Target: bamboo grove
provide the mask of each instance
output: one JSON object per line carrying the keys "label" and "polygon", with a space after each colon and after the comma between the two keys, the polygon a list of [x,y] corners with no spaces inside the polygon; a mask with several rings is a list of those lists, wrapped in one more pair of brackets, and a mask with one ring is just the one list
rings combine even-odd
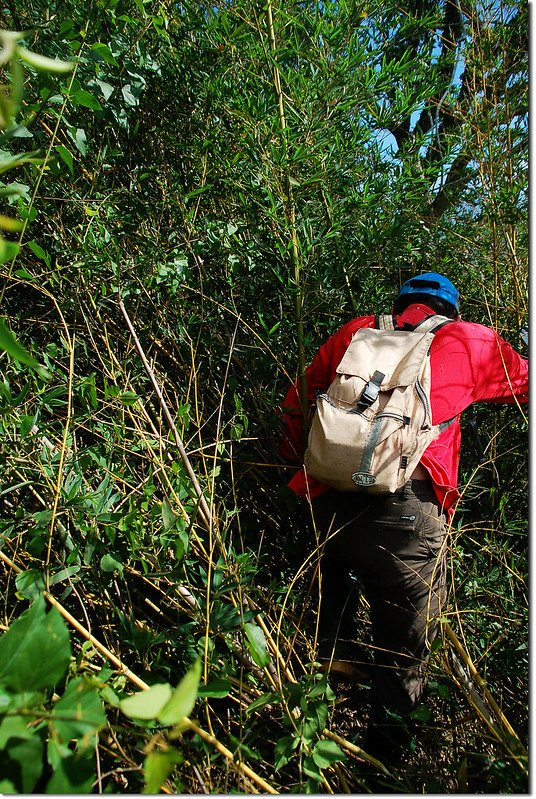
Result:
{"label": "bamboo grove", "polygon": [[278,459],[279,403],[324,339],[356,314],[389,310],[401,282],[419,270],[445,272],[461,288],[464,318],[492,325],[522,353],[520,330],[528,319],[527,118],[527,3],[480,0],[338,0],[323,2],[216,0],[210,4],[161,0],[6,0],[1,14],[0,159],[1,169],[0,410],[3,471],[0,486],[0,791],[7,793],[368,793],[372,772],[398,793],[514,793],[527,791],[528,677],[527,412],[517,407],[478,407],[464,425],[461,498],[449,532],[450,603],[432,659],[427,700],[414,712],[422,730],[400,771],[391,773],[359,746],[368,713],[367,687],[353,694],[327,681],[315,663],[319,551],[286,484],[292,472]]}

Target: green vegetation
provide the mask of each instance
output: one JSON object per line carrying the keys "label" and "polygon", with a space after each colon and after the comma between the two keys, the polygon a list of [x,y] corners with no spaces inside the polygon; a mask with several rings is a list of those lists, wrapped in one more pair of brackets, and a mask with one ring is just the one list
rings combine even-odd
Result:
{"label": "green vegetation", "polygon": [[0,488],[0,576],[3,596],[0,643],[0,791],[7,793],[355,793],[372,791],[372,772],[402,793],[527,792],[528,674],[527,520],[528,488],[526,411],[516,407],[476,408],[483,460],[467,426],[461,482],[464,494],[451,529],[451,603],[443,640],[433,654],[429,696],[416,713],[421,729],[402,767],[389,776],[359,748],[368,714],[366,686],[352,696],[325,681],[314,664],[317,570],[315,543],[304,532],[299,506],[284,485],[292,472],[278,463],[278,403],[325,337],[357,313],[388,310],[401,281],[420,270],[445,272],[462,290],[464,317],[493,325],[520,349],[519,327],[527,320],[527,4],[514,2],[424,0],[401,7],[391,0],[304,2],[218,0],[209,4],[163,0],[7,0],[1,13],[0,190],[5,203],[0,219],[0,406],[2,473]]}

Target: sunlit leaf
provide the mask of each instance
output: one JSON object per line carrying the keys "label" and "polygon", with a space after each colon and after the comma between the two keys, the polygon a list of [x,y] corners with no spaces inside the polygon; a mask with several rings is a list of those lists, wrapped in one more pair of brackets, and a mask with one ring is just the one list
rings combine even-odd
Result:
{"label": "sunlit leaf", "polygon": [[169,751],[163,752],[152,751],[146,758],[144,764],[144,770],[145,784],[143,794],[159,794],[161,787],[175,766],[183,762],[184,758],[180,752],[171,748]]}
{"label": "sunlit leaf", "polygon": [[182,679],[169,700],[166,704],[159,712],[157,717],[160,722],[167,725],[180,723],[184,718],[189,716],[195,704],[197,697],[201,671],[201,660],[198,659]]}
{"label": "sunlit leaf", "polygon": [[17,48],[17,54],[24,62],[41,71],[56,73],[65,73],[71,71],[75,64],[72,62],[49,58],[31,51],[19,45]]}
{"label": "sunlit leaf", "polygon": [[157,718],[158,714],[167,703],[171,697],[173,692],[169,684],[165,683],[163,684],[155,684],[148,689],[137,693],[122,700],[120,704],[121,710],[129,717],[148,720]]}

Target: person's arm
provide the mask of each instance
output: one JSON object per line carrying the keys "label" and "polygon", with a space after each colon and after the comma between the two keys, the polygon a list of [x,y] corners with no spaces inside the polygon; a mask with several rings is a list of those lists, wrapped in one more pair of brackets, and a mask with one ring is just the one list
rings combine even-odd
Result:
{"label": "person's arm", "polygon": [[528,360],[515,351],[512,346],[503,339],[493,330],[479,325],[483,331],[478,350],[478,365],[477,380],[474,390],[474,402],[483,401],[501,403],[528,403]]}
{"label": "person's arm", "polygon": [[[303,415],[300,403],[299,388],[299,380],[288,391],[281,407],[284,421],[284,429],[279,448],[280,455],[286,462],[300,464],[302,463],[305,445],[303,422]],[[333,340],[333,335],[327,342],[320,347],[313,361],[306,371],[308,410],[308,422],[315,403],[317,392],[326,390],[331,381]]]}
{"label": "person's arm", "polygon": [[465,322],[453,322],[440,330],[436,335],[431,352],[433,411],[433,423],[437,424],[458,415],[475,402],[524,403],[528,398],[528,361],[520,355],[492,329],[482,325]]}

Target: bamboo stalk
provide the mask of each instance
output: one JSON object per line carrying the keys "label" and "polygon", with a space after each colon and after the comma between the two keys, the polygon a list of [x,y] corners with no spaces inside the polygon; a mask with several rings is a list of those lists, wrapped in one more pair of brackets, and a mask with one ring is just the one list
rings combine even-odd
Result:
{"label": "bamboo stalk", "polygon": [[207,502],[185,449],[181,438],[172,417],[162,392],[155,375],[147,359],[145,354],[126,309],[122,299],[120,297],[119,305],[128,327],[143,365],[150,379],[156,393],[169,426],[174,436],[177,448],[198,499],[198,508],[203,522],[208,531],[211,529],[211,514]]}
{"label": "bamboo stalk", "polygon": [[195,723],[188,720],[190,729],[201,737],[203,741],[209,744],[219,752],[231,763],[263,790],[266,793],[274,795],[280,793],[245,764],[240,761],[237,762],[234,758],[233,753],[222,744],[215,737],[196,725]]}
{"label": "bamboo stalk", "polygon": [[51,517],[50,521],[46,551],[45,570],[46,588],[48,593],[50,574],[50,563],[52,551],[52,544],[57,513],[63,479],[63,472],[67,448],[67,442],[72,420],[72,393],[74,369],[74,348],[75,334],[71,340],[66,329],[66,341],[69,353],[69,368],[67,392],[67,404],[66,415],[59,460]]}
{"label": "bamboo stalk", "polygon": [[322,733],[323,736],[333,741],[343,748],[381,770],[385,775],[390,775],[390,773],[382,763],[359,747],[325,728]]}
{"label": "bamboo stalk", "polygon": [[[299,395],[303,419],[303,429],[304,443],[307,439],[308,402],[306,375],[306,367],[303,314],[303,296],[301,266],[296,223],[296,210],[290,173],[287,166],[285,166],[286,197],[285,210],[290,231],[292,248],[292,260],[295,289],[295,313],[297,336],[299,376]],[[267,20],[270,50],[274,59],[273,70],[273,78],[277,101],[282,143],[286,143],[286,136],[287,126],[285,114],[284,97],[282,89],[280,72],[275,59],[276,47],[275,32],[271,0],[267,1]]]}
{"label": "bamboo stalk", "polygon": [[[112,663],[116,666],[121,673],[142,690],[147,690],[151,687],[133,672],[118,658],[70,614],[48,591],[44,591],[43,595],[48,602],[59,611],[63,618]],[[266,793],[277,794],[278,792],[244,763],[235,760],[233,753],[222,744],[216,738],[188,719],[188,728],[198,735],[207,743],[219,752],[235,767]],[[16,573],[20,574],[23,570],[7,557],[1,550],[0,559]]]}
{"label": "bamboo stalk", "polygon": [[[517,754],[511,751],[511,747],[502,730],[497,728],[497,725],[481,705],[481,701],[476,701],[476,692],[468,683],[472,682],[468,678],[463,680],[465,689],[469,692],[474,705],[487,725],[498,740],[503,743],[521,768],[525,771],[525,766],[519,761],[518,756],[527,757],[527,752],[515,731],[493,697],[477,670],[470,657],[449,624],[445,623],[443,627],[453,648],[469,671],[472,680],[481,692],[484,699],[493,711],[502,728],[516,743],[520,750]],[[460,675],[457,675],[460,680]]]}

